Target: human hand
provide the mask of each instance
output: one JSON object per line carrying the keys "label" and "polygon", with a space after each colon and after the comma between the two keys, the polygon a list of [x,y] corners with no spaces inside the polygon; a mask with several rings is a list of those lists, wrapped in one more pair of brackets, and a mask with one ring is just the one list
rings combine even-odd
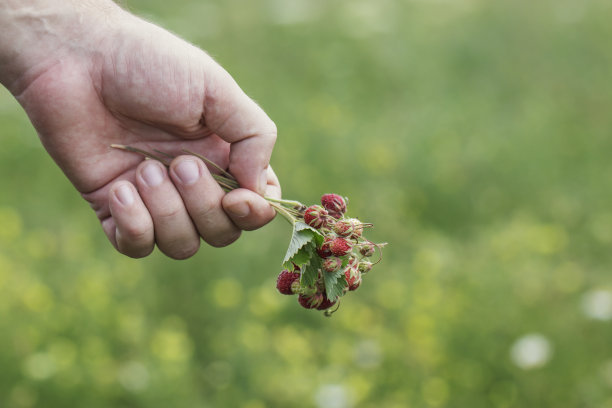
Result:
{"label": "human hand", "polygon": [[[199,249],[200,236],[212,246],[228,245],[239,237],[241,230],[256,229],[270,221],[276,214],[262,195],[280,199],[280,185],[268,162],[277,136],[275,125],[267,116],[238,86],[228,73],[202,51],[162,29],[127,13],[106,0],[65,5],[48,2],[13,14],[0,10],[0,26],[7,27],[4,40],[0,40],[0,80],[22,104],[47,150],[77,189],[94,209],[108,238],[120,252],[132,257],[147,256],[156,245],[169,257],[181,259],[191,256]],[[200,159],[180,153],[187,148],[207,157],[232,173],[243,188],[225,194]],[[178,156],[167,169],[157,161],[143,160],[141,156],[109,148],[113,143],[130,145],[148,150],[157,149]],[[30,31],[22,25],[33,20],[39,23]]]}

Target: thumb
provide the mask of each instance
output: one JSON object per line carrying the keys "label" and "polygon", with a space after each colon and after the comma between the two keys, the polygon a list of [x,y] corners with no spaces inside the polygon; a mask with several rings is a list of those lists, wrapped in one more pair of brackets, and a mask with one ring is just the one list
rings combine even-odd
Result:
{"label": "thumb", "polygon": [[241,186],[263,195],[267,185],[267,170],[277,135],[276,125],[256,103],[244,93],[233,78],[220,66],[211,60],[211,64],[206,75],[203,119],[205,126],[230,144],[229,171],[237,180]]}

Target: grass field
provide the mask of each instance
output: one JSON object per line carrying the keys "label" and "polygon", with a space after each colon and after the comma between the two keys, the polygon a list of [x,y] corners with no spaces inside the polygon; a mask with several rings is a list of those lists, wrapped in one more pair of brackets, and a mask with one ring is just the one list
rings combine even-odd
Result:
{"label": "grass field", "polygon": [[389,242],[382,261],[332,318],[300,308],[294,298],[279,295],[273,287],[291,232],[282,218],[260,230],[244,234],[238,242],[222,250],[206,247],[188,261],[171,261],[158,252],[143,260],[133,260],[116,253],[107,242],[93,213],[47,156],[27,118],[5,89],[0,92],[0,407],[190,407],[319,407],[323,408],[488,407],[612,407],[612,80],[612,4],[602,1],[369,0],[129,1],[127,7],[209,51],[267,112],[278,125],[279,135],[272,163],[282,182],[284,197],[314,204],[322,193],[335,192],[350,197],[349,213],[375,225],[370,238]]}

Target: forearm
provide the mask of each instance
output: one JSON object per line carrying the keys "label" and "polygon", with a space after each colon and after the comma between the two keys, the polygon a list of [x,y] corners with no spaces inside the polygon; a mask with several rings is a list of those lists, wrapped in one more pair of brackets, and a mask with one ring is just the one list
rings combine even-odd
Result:
{"label": "forearm", "polygon": [[67,55],[93,48],[87,45],[96,37],[96,33],[101,31],[126,14],[122,9],[109,0],[0,0],[0,82],[14,94],[19,93],[28,83],[55,62]]}

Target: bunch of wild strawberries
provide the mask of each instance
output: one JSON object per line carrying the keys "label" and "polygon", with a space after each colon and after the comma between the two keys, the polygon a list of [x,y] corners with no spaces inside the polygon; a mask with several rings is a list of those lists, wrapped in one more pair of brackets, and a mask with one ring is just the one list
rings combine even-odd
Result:
{"label": "bunch of wild strawberries", "polygon": [[[277,289],[283,294],[297,294],[299,303],[305,308],[324,310],[329,316],[331,307],[338,304],[339,298],[359,287],[363,276],[371,271],[373,264],[369,259],[386,244],[382,243],[375,244],[363,237],[363,229],[373,225],[363,223],[357,219],[346,217],[347,202],[344,198],[336,194],[324,194],[321,198],[321,205],[314,205],[307,207],[296,201],[264,197],[274,209],[292,224],[294,231],[283,265],[292,265],[292,268],[283,270],[279,275],[277,281]],[[241,187],[233,175],[201,154],[183,149],[180,154],[189,154],[199,158],[217,171],[211,174],[224,191],[228,192]],[[151,159],[158,160],[167,167],[175,155],[157,150],[149,151],[137,147],[117,144],[112,144],[112,148],[139,154]]]}
{"label": "bunch of wild strawberries", "polygon": [[[355,218],[346,217],[347,201],[338,194],[324,194],[321,198],[321,205],[313,205],[299,211],[305,224],[315,229],[323,236],[323,241],[316,247],[316,254],[320,259],[320,266],[314,284],[305,284],[302,278],[302,271],[299,266],[294,265],[292,270],[286,269],[279,273],[276,286],[279,292],[286,295],[298,294],[298,301],[301,306],[308,309],[326,310],[337,304],[340,297],[351,291],[358,289],[364,276],[370,272],[373,266],[370,258],[385,244],[375,244],[365,238],[363,234],[364,229],[373,225],[366,224]],[[323,273],[337,274],[341,271],[341,277],[337,284],[342,285],[342,291],[334,298],[328,298]]]}

